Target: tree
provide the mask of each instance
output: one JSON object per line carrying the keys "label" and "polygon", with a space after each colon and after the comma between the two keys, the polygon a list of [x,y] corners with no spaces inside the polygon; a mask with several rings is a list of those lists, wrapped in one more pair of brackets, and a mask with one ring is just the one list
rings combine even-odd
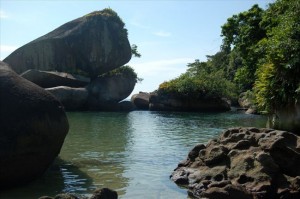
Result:
{"label": "tree", "polygon": [[209,58],[207,62],[200,62],[197,58],[194,63],[189,63],[187,71],[183,74],[176,78],[170,81],[165,82],[160,85],[158,91],[162,94],[170,95],[174,95],[181,98],[188,98],[199,99],[205,97],[226,97],[231,99],[236,97],[235,92],[235,88],[234,84],[226,79],[223,69],[219,69],[213,64],[214,62]]}
{"label": "tree", "polygon": [[255,89],[258,104],[261,109],[269,112],[273,112],[278,108],[297,103],[300,98],[299,96],[300,78],[300,34],[300,2],[297,0],[279,0],[272,4],[266,12],[261,23],[267,31],[267,37],[260,42],[260,48],[265,50],[265,54],[264,58],[260,60],[261,64],[260,68],[257,73],[258,77],[255,84]]}
{"label": "tree", "polygon": [[[229,56],[233,59],[231,63],[228,67],[229,74],[234,73],[234,79],[238,85],[241,91],[247,90],[252,88],[255,79],[254,78],[257,67],[258,60],[260,59],[262,54],[257,47],[259,41],[266,36],[266,32],[264,28],[259,25],[262,20],[263,12],[265,11],[255,4],[252,8],[247,11],[234,15],[230,18],[227,21],[222,27],[223,45],[222,43],[221,49],[226,52],[234,53],[234,55]],[[237,55],[241,62],[237,65],[231,65],[236,62],[233,62]],[[234,68],[235,72],[231,71]]]}
{"label": "tree", "polygon": [[140,56],[142,55],[138,52],[137,47],[137,45],[133,44],[131,47],[131,51],[132,55],[133,55],[138,58],[142,57]]}

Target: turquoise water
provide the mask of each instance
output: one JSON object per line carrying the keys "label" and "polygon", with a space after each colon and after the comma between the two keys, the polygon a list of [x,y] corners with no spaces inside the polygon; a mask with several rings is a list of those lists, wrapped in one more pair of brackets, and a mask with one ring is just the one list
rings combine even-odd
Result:
{"label": "turquoise water", "polygon": [[53,196],[62,192],[72,192],[82,194],[89,194],[96,188],[108,187],[117,191],[120,199],[148,198],[147,199],[171,198],[175,199],[188,198],[186,190],[177,186],[168,178],[179,162],[185,158],[192,147],[199,143],[205,143],[210,139],[216,137],[223,129],[238,126],[247,126],[264,127],[267,119],[262,116],[250,115],[234,112],[207,114],[209,113],[182,113],[135,111],[128,113],[104,112],[78,112],[68,113],[70,125],[70,130],[59,157],[43,177],[32,183],[20,188],[5,191],[0,194],[1,199],[11,198],[15,199],[22,198],[37,198],[43,195]]}

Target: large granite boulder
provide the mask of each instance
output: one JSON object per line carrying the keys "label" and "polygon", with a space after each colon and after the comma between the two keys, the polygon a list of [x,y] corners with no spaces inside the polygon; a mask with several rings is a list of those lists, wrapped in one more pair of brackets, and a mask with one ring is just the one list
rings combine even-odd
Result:
{"label": "large granite boulder", "polygon": [[161,95],[157,92],[153,92],[150,96],[149,101],[149,109],[152,111],[187,111],[214,112],[221,112],[230,110],[230,106],[228,102],[224,99],[217,97],[210,97],[208,98],[204,97],[200,99],[187,99],[174,96],[170,95]]}
{"label": "large granite boulder", "polygon": [[289,132],[270,129],[244,128],[233,128],[224,131],[217,139],[209,141],[207,145],[201,144],[197,145],[190,151],[186,160],[180,163],[171,175],[171,179],[176,183],[188,188],[188,192],[192,197],[199,198],[224,198],[228,199],[251,198],[260,198],[264,199],[273,198],[300,198],[300,137]]}
{"label": "large granite boulder", "polygon": [[21,74],[21,78],[22,77],[44,88],[49,88],[53,87],[62,86],[75,87],[75,88],[79,87],[83,87],[87,85],[90,81],[90,78],[88,78],[78,75],[74,75],[63,72],[47,71],[43,71],[32,69],[33,70],[28,70]]}
{"label": "large granite boulder", "polygon": [[131,48],[127,36],[127,31],[125,25],[116,13],[110,9],[105,9],[101,11],[96,11],[69,22],[63,25],[43,36],[21,47],[4,59],[4,62],[10,64],[17,73],[22,73],[29,69],[35,69],[47,71],[56,71],[65,72],[73,74],[82,74],[94,77],[126,64],[131,58]]}
{"label": "large granite boulder", "polygon": [[64,106],[67,111],[76,111],[85,110],[87,106],[88,94],[89,96],[87,89],[85,88],[75,88],[64,86],[57,86],[59,87],[55,87],[44,89],[46,90],[53,94]]}
{"label": "large granite boulder", "polygon": [[131,102],[138,108],[136,109],[147,110],[149,109],[149,103],[150,93],[140,92],[137,94],[132,95],[131,100]]}
{"label": "large granite boulder", "polygon": [[95,79],[86,87],[89,92],[88,105],[91,110],[106,110],[111,105],[117,104],[121,101],[129,96],[133,90],[136,83],[136,79],[122,74],[118,74],[110,76],[100,77],[99,77]]}
{"label": "large granite boulder", "polygon": [[40,87],[21,77],[11,70],[7,64],[0,62],[0,189],[28,182],[40,176],[48,167],[53,161],[59,153],[69,128],[68,121],[61,103],[51,94]]}

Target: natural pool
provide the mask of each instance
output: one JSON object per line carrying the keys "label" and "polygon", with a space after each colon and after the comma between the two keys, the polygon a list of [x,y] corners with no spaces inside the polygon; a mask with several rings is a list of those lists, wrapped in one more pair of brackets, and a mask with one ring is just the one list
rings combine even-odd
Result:
{"label": "natural pool", "polygon": [[264,127],[266,123],[266,118],[262,116],[245,114],[236,112],[218,113],[188,113],[166,112],[133,111],[128,113],[112,112],[73,112],[68,114],[70,130],[58,159],[45,175],[36,181],[23,187],[0,192],[0,199],[31,199],[46,195],[53,196],[62,192],[73,192],[81,194],[91,193],[94,189],[106,187],[116,190],[121,199],[147,198],[148,199],[171,198],[175,199],[188,198],[186,190],[178,187],[170,180],[169,176],[178,163],[185,158],[192,147],[199,143],[205,143],[210,139],[216,137],[223,129],[238,126],[247,126]]}

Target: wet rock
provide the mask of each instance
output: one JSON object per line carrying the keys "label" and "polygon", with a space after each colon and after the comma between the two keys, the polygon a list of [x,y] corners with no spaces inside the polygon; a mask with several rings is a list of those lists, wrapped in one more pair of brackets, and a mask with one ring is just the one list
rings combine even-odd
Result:
{"label": "wet rock", "polygon": [[[188,192],[192,197],[201,198],[296,198],[300,196],[300,149],[299,145],[300,141],[300,137],[288,132],[269,129],[245,128],[233,128],[224,131],[217,139],[209,141],[207,145],[198,145],[191,150],[184,164],[179,164],[172,174],[171,179],[176,183],[188,188]],[[199,151],[197,157],[195,151]]]}
{"label": "wet rock", "polygon": [[90,199],[117,199],[118,197],[118,196],[117,192],[108,188],[101,188],[103,189],[99,189],[95,191]]}
{"label": "wet rock", "polygon": [[0,188],[8,187],[26,183],[33,180],[43,174],[59,153],[69,128],[68,121],[62,104],[51,94],[35,84],[21,77],[11,70],[4,62],[0,62],[0,152]]}

